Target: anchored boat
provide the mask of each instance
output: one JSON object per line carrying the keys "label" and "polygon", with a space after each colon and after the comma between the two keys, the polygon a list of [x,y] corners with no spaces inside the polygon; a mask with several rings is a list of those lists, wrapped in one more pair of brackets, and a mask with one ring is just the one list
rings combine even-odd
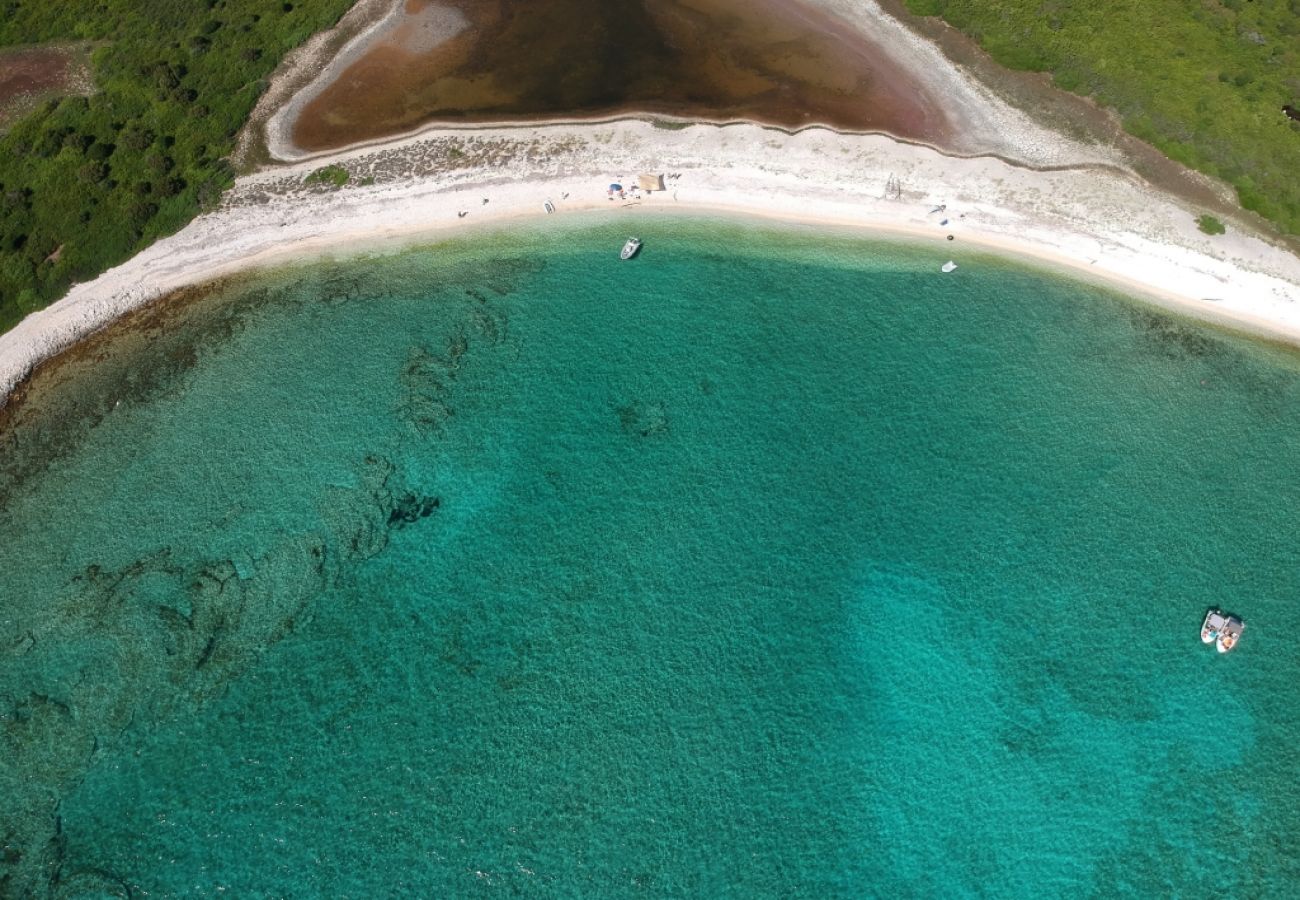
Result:
{"label": "anchored boat", "polygon": [[1225,614],[1220,610],[1212,609],[1207,612],[1201,631],[1201,639],[1205,644],[1214,643],[1219,653],[1225,653],[1234,648],[1239,640],[1246,624],[1237,617]]}
{"label": "anchored boat", "polygon": [[631,259],[639,250],[642,243],[640,239],[635,237],[629,237],[622,249],[619,256],[623,260]]}
{"label": "anchored boat", "polygon": [[957,268],[957,264],[953,261],[950,260],[941,266],[941,271],[945,273],[949,273],[953,271]]}

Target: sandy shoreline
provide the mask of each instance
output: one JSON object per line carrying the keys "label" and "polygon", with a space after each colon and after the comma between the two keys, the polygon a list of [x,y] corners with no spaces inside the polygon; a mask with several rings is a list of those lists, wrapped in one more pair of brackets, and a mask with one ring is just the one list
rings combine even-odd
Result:
{"label": "sandy shoreline", "polygon": [[[172,292],[244,270],[323,253],[347,254],[396,240],[431,239],[527,217],[544,218],[543,201],[552,200],[559,218],[576,211],[670,210],[750,215],[829,226],[865,228],[934,242],[935,266],[975,246],[1076,269],[1190,315],[1300,345],[1300,259],[1235,227],[1214,238],[1198,232],[1194,210],[1109,166],[1037,171],[989,157],[956,158],[877,135],[843,135],[818,128],[792,134],[753,125],[694,125],[676,131],[629,119],[613,123],[489,129],[435,129],[412,138],[330,157],[353,173],[354,184],[369,175],[377,183],[324,192],[299,186],[322,161],[242,177],[222,207],[93,281],[73,288],[66,297],[0,336],[0,395],[5,397],[40,363],[130,310]],[[639,171],[681,173],[664,191],[627,206],[605,198],[609,180],[634,178]],[[492,152],[483,164],[460,168],[434,165],[486,147]],[[901,181],[901,197],[886,197],[890,178]]]}

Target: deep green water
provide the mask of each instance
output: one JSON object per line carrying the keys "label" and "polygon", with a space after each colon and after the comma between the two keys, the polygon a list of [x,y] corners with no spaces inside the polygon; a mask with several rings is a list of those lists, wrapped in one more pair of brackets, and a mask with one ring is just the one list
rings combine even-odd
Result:
{"label": "deep green water", "polygon": [[[146,341],[123,339],[39,382],[0,442],[0,871],[0,893],[72,896],[422,896],[1294,896],[1300,892],[1300,736],[1296,511],[1300,497],[1300,367],[1291,355],[1170,319],[1094,288],[958,250],[959,271],[940,277],[935,251],[801,231],[653,219],[636,262],[616,260],[627,222],[601,219],[558,233],[522,231],[351,263],[327,263],[257,276],[175,314]],[[1249,626],[1238,651],[1221,657],[1197,640],[1209,604],[1243,615]]]}

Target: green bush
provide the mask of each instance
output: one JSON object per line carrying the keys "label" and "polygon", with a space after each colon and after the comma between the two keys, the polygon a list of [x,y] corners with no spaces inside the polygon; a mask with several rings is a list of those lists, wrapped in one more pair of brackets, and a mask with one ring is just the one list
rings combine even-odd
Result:
{"label": "green bush", "polygon": [[[6,199],[0,206],[0,329],[11,327],[21,316],[59,297],[73,281],[86,281],[186,223],[202,209],[214,206],[234,178],[226,157],[272,71],[284,54],[315,32],[334,25],[352,0],[317,0],[292,5],[274,0],[85,0],[33,3],[0,0],[0,47],[69,40],[103,41],[92,55],[96,92],[88,97],[69,97],[44,103],[0,135],[0,180]],[[56,262],[45,259],[58,246],[63,248]]]}
{"label": "green bush", "polygon": [[1226,233],[1226,228],[1222,222],[1213,216],[1208,214],[1203,214],[1196,219],[1200,231],[1210,235],[1217,235]]}
{"label": "green bush", "polygon": [[340,187],[347,183],[350,177],[347,169],[336,163],[313,171],[304,180],[304,184],[327,184]]}

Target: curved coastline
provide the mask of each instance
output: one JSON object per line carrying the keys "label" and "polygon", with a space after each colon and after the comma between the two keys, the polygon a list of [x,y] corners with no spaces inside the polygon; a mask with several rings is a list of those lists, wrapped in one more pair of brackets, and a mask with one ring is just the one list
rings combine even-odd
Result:
{"label": "curved coastline", "polygon": [[[674,131],[633,119],[616,123],[428,130],[409,138],[240,178],[223,206],[93,281],[74,287],[66,297],[0,336],[0,396],[6,398],[37,366],[123,314],[177,290],[252,268],[325,253],[346,255],[525,219],[546,220],[543,202],[552,200],[560,220],[572,212],[606,210],[613,221],[630,210],[741,214],[814,225],[862,228],[935,243],[936,266],[972,247],[1064,266],[1193,317],[1300,346],[1300,258],[1237,227],[1216,238],[1198,232],[1195,210],[1121,172],[1092,166],[1047,170],[1021,168],[994,157],[949,157],[930,147],[906,144],[878,135],[847,135],[815,128],[790,134],[754,125],[692,125]],[[633,202],[607,199],[606,184],[645,171],[671,173],[666,190]],[[303,178],[327,162],[347,167],[354,181],[338,190],[303,185]]]}
{"label": "curved coastline", "polygon": [[[975,873],[960,859],[944,882],[975,891],[1024,858],[1036,893],[1111,892],[1114,884],[1204,883],[1203,870],[1166,865],[1207,828],[1286,836],[1300,788],[1279,793],[1276,762],[1300,728],[1279,634],[1300,615],[1289,599],[1288,460],[1300,459],[1300,382],[1294,357],[1174,322],[1116,296],[978,253],[952,278],[934,275],[932,245],[875,240],[850,231],[646,213],[630,221],[601,213],[539,219],[356,260],[313,262],[232,278],[137,311],[40,374],[0,438],[15,450],[0,474],[12,626],[18,791],[15,883],[110,891],[87,871],[159,896],[217,884],[234,893],[380,894],[415,846],[448,850],[407,881],[425,895],[459,895],[521,861],[538,874],[504,884],[625,885],[627,871],[650,871],[659,886],[716,870],[722,890],[755,869],[753,835],[769,835],[759,859],[796,858],[783,881],[755,880],[752,893],[821,894],[890,869],[904,894],[915,870],[969,835],[968,812],[995,783],[1005,801],[978,844],[1002,847],[1004,858]],[[1262,634],[1239,658],[1280,685],[1227,709],[1233,728],[1204,729],[1180,700],[1225,669],[1197,643],[1198,603],[1247,552],[1253,563],[1233,588]],[[1151,653],[1119,679],[1130,648],[1078,642],[1072,611],[1083,596],[1113,597]],[[660,760],[710,798],[718,773],[753,768],[776,739],[782,765],[735,782],[713,806],[664,821],[682,782],[644,764]],[[1171,752],[1230,767],[1251,810],[1198,812],[1197,766],[1161,766]],[[881,605],[896,609],[910,639],[888,667],[869,657]],[[1076,789],[1049,829],[1026,828],[1071,785],[1111,779],[1124,787],[1107,806]],[[344,865],[316,864],[338,821],[377,821],[377,809],[404,810],[396,826],[361,827],[338,838]],[[554,826],[576,783],[589,786],[592,829]],[[1244,892],[1287,865],[1241,851]],[[931,794],[902,798],[880,759],[898,760]],[[640,263],[619,263],[613,255],[632,226],[648,243]],[[1135,821],[1181,825],[1156,854]],[[607,846],[599,866],[574,867],[574,847]],[[512,822],[532,823],[516,845],[491,843]],[[1045,707],[1053,727],[1008,728]],[[626,838],[632,821],[646,822],[645,853]],[[971,612],[1004,608],[1014,628]],[[639,722],[666,739],[647,750]],[[930,751],[955,736],[956,755]],[[339,780],[340,749],[354,762]]]}

